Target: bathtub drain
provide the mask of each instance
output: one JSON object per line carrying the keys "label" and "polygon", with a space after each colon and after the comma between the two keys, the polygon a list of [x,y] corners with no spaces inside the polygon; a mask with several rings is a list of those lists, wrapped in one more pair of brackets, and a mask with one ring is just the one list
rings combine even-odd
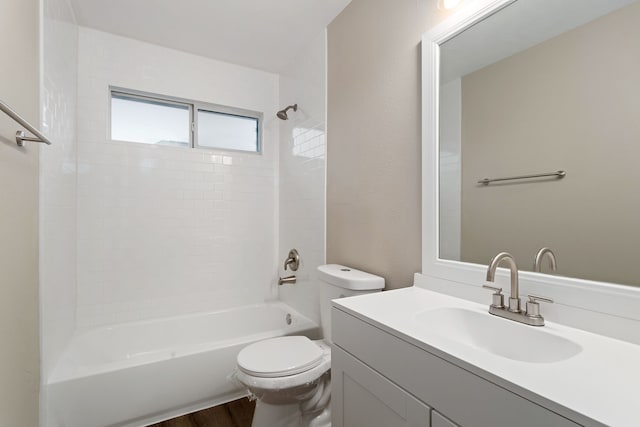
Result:
{"label": "bathtub drain", "polygon": [[292,317],[290,313],[287,313],[285,318],[286,322],[287,325],[291,325],[292,321]]}

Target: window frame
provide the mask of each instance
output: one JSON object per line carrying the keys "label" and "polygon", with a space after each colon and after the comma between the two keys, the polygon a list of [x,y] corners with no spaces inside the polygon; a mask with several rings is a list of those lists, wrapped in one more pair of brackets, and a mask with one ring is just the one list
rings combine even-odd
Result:
{"label": "window frame", "polygon": [[[115,140],[112,136],[113,123],[112,116],[112,105],[114,94],[133,99],[137,99],[175,105],[189,108],[189,144],[188,148],[193,149],[227,151],[251,154],[262,154],[263,150],[263,121],[264,113],[240,108],[176,97],[152,93],[114,86],[109,86],[108,109],[109,113],[108,134],[108,139],[113,142],[120,142],[131,143],[149,146],[157,146],[154,144],[150,144],[134,141]],[[253,119],[257,120],[257,131],[256,150],[252,151],[239,149],[204,146],[198,144],[198,111],[215,113]],[[172,148],[183,149],[183,147],[170,147]]]}

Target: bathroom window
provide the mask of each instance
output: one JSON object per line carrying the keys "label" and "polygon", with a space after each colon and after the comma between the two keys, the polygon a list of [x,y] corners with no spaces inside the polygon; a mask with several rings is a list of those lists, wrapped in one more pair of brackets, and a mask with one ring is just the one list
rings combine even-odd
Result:
{"label": "bathroom window", "polygon": [[199,109],[197,116],[198,129],[197,142],[198,147],[229,149],[247,151],[259,151],[259,119],[255,117],[249,117],[214,111],[203,110]]}
{"label": "bathroom window", "polygon": [[111,88],[111,140],[177,147],[234,150],[259,153],[261,149],[261,131],[262,113],[230,107],[127,90]]}
{"label": "bathroom window", "polygon": [[191,141],[190,132],[191,113],[190,105],[164,101],[138,96],[132,96],[127,94],[112,92],[111,105],[111,136],[113,140],[172,146],[188,147]]}

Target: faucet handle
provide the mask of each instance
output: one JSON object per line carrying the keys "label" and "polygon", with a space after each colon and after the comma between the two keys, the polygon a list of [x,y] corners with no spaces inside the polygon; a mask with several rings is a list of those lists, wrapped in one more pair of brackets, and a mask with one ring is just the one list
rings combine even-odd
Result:
{"label": "faucet handle", "polygon": [[492,295],[492,302],[491,306],[499,309],[503,309],[504,307],[504,297],[502,293],[502,288],[494,287],[486,285],[481,286],[486,289],[488,289],[494,291]]}
{"label": "faucet handle", "polygon": [[289,266],[292,271],[297,271],[300,265],[300,257],[298,251],[295,249],[291,249],[288,254],[287,258],[284,263],[284,270],[286,271]]}
{"label": "faucet handle", "polygon": [[502,292],[502,288],[494,287],[487,285],[482,285],[482,287],[486,289],[493,290],[496,294],[500,294]]}
{"label": "faucet handle", "polygon": [[541,318],[539,302],[553,303],[554,301],[552,299],[540,296],[529,294],[527,299],[529,299],[526,304],[526,311],[525,315],[529,317]]}
{"label": "faucet handle", "polygon": [[549,303],[554,303],[554,301],[552,299],[545,297],[544,297],[531,294],[528,295],[529,301],[530,302],[534,302],[539,301]]}

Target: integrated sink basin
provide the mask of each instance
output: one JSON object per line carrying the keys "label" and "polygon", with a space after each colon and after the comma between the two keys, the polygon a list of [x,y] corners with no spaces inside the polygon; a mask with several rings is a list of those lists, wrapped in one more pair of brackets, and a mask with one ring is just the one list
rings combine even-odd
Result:
{"label": "integrated sink basin", "polygon": [[498,356],[523,362],[536,363],[551,363],[563,361],[571,358],[582,352],[582,346],[566,338],[556,335],[544,329],[520,324],[512,321],[493,316],[488,313],[455,307],[445,307],[418,312],[413,319],[422,327],[427,328],[432,334],[437,335],[441,338],[485,351]]}

